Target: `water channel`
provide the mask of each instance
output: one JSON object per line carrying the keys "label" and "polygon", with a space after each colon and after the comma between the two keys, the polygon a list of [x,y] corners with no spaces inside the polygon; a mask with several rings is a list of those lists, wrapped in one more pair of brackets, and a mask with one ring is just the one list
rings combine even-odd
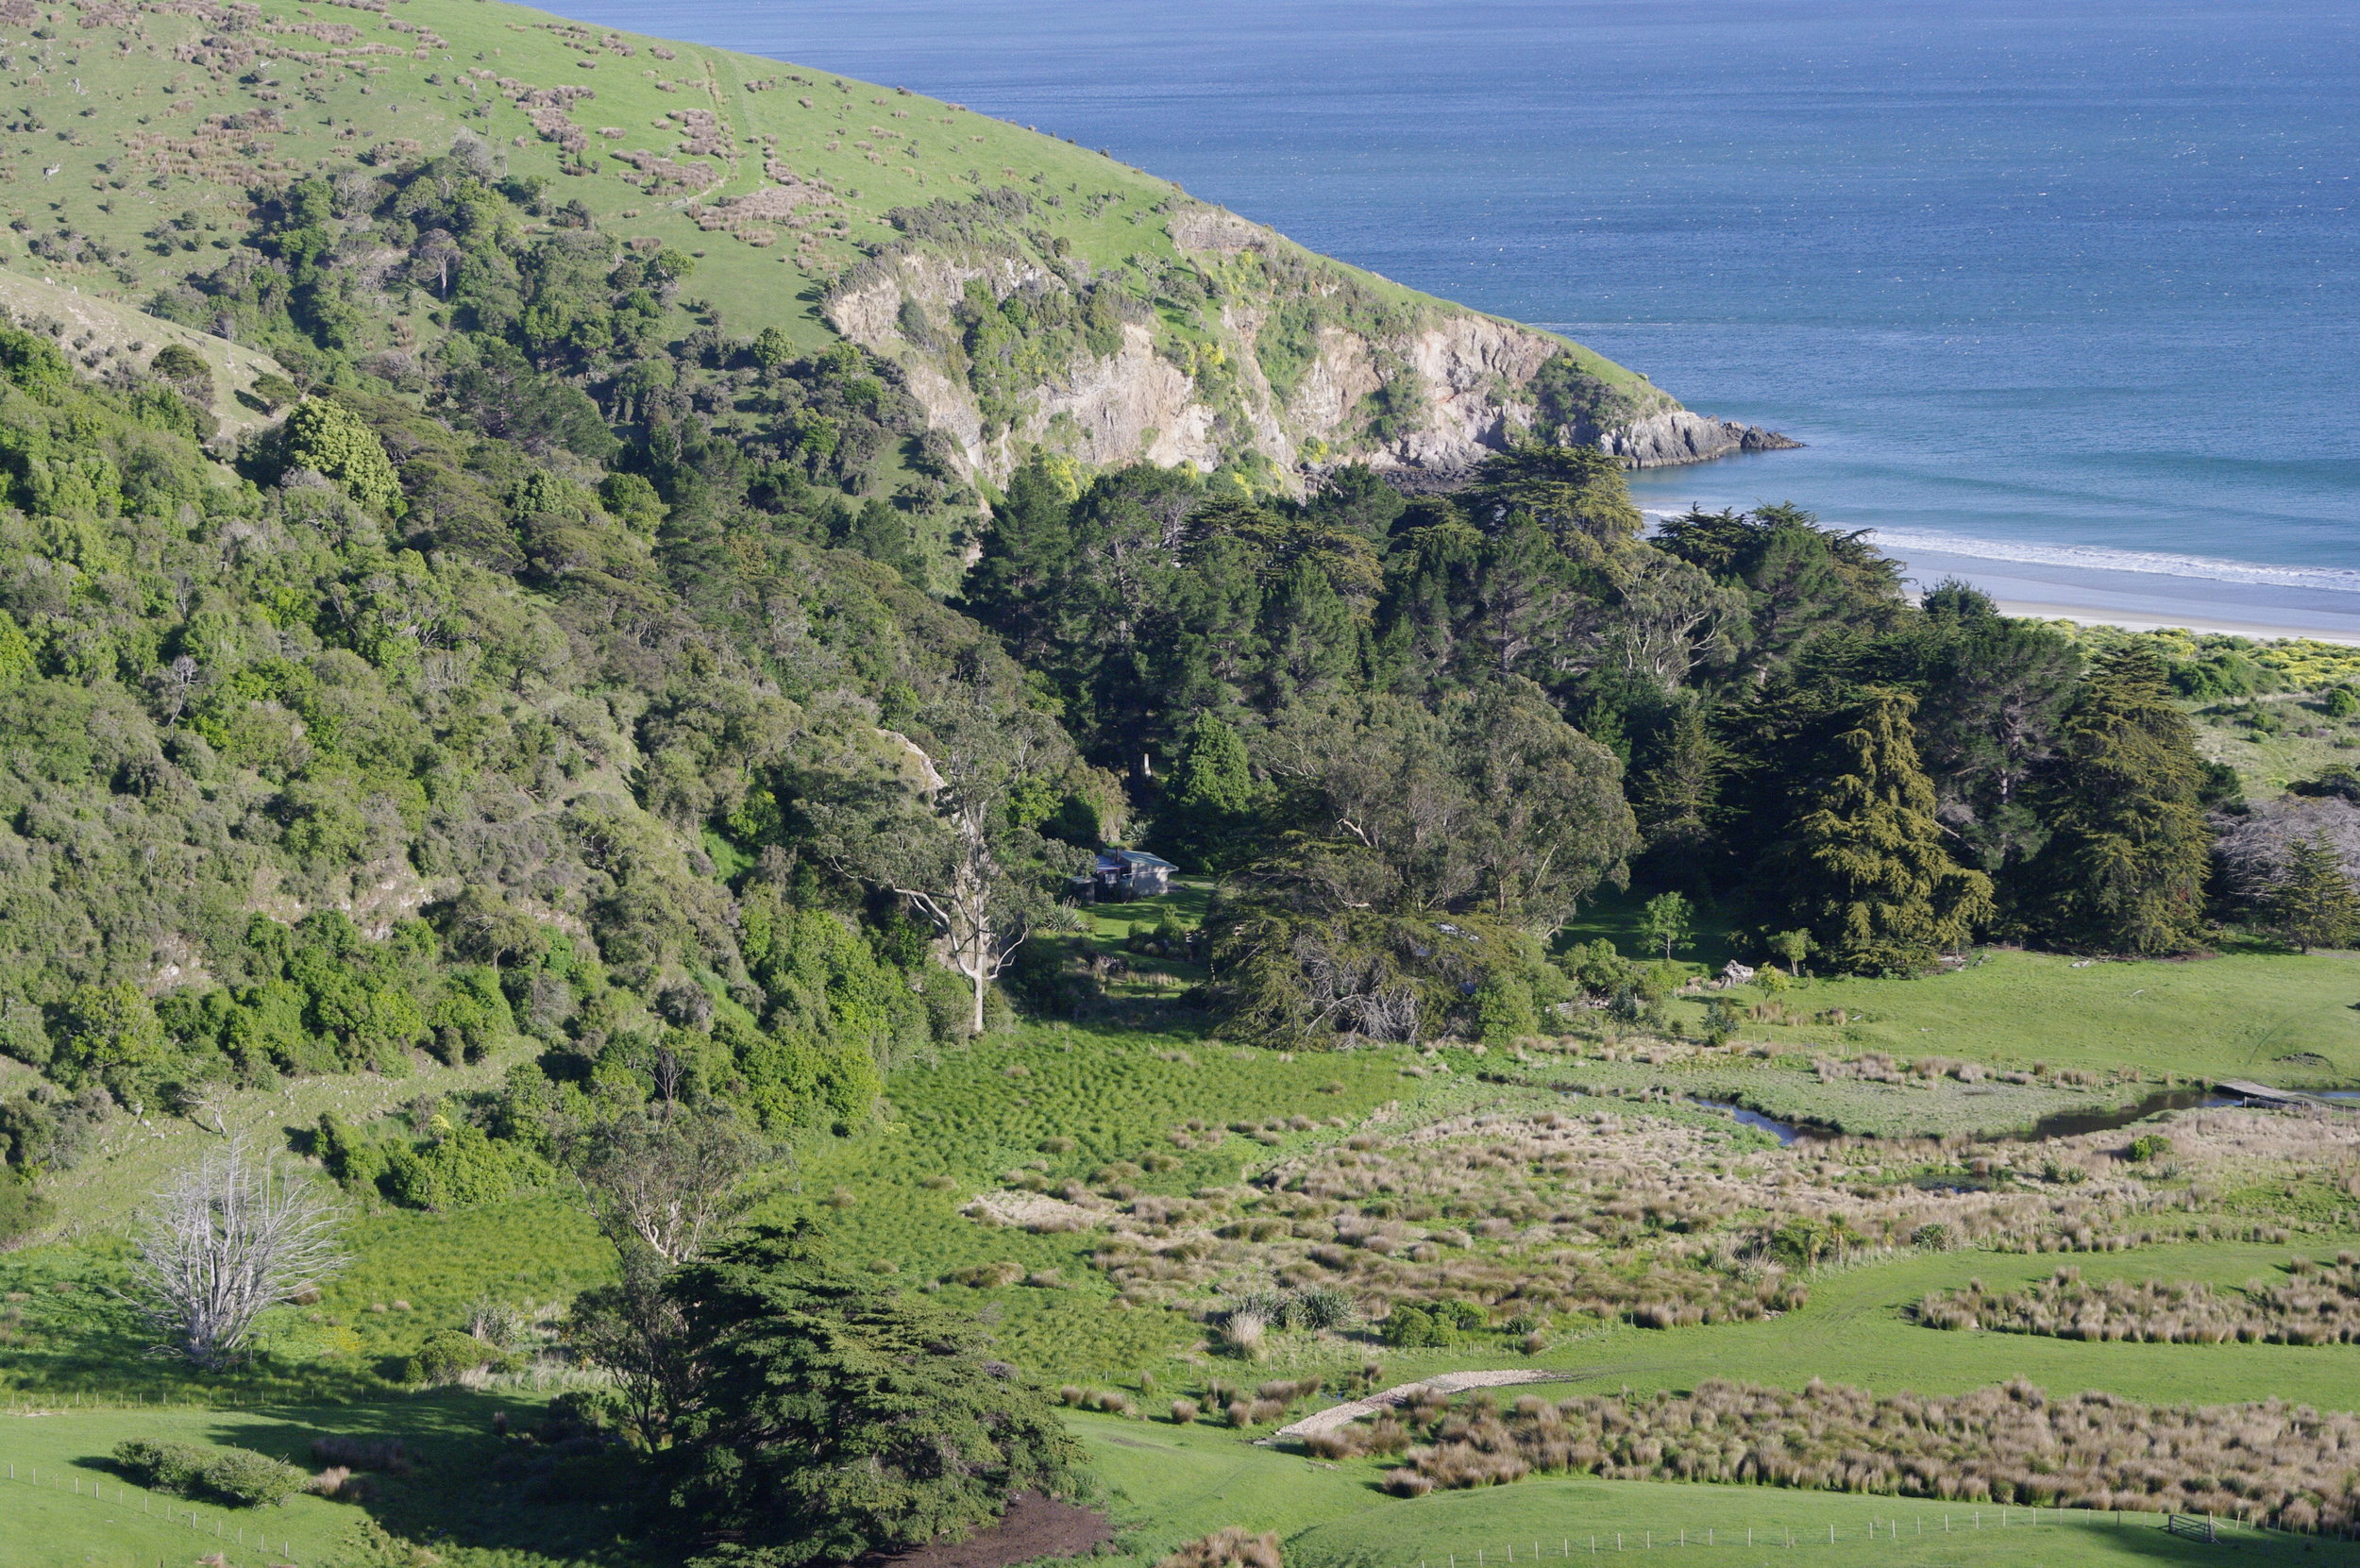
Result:
{"label": "water channel", "polygon": [[[2038,1119],[2026,1134],[1996,1135],[2040,1141],[2119,1129],[2168,1110],[2229,1107],[2248,1103],[2241,1097],[2214,1090],[2185,1088],[2159,1091],[2125,1106],[2062,1111]],[[1820,1123],[1782,1120],[1731,1102],[1696,1098],[1688,1103],[1727,1112],[1742,1124],[1770,1133],[1784,1146],[1805,1140],[1827,1140],[1845,1136],[1837,1129]],[[2318,1099],[2340,1103],[2360,1103],[2360,1088],[2303,1091]]]}

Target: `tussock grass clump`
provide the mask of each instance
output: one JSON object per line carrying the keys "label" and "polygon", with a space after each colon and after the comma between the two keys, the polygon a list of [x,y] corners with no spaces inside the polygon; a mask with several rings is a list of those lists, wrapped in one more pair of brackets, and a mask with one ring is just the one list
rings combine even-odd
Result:
{"label": "tussock grass clump", "polygon": [[1918,1322],[1941,1329],[1988,1330],[2080,1340],[2185,1343],[2263,1342],[2307,1345],[2360,1342],[2360,1256],[2345,1252],[2333,1266],[2319,1267],[2297,1256],[2285,1283],[2250,1282],[2243,1291],[2217,1291],[2204,1283],[2116,1280],[2092,1285],[2074,1268],[2060,1269],[2050,1278],[2016,1291],[1993,1291],[1977,1280],[1961,1290],[1930,1294],[1913,1309]]}
{"label": "tussock grass clump", "polygon": [[[1610,1479],[1739,1483],[2044,1507],[2218,1513],[2284,1529],[2340,1534],[2360,1533],[2360,1493],[2350,1482],[2360,1449],[2360,1416],[2270,1401],[2235,1406],[2155,1408],[2093,1391],[2056,1401],[2022,1379],[1946,1398],[1903,1392],[1885,1396],[1813,1380],[1798,1391],[1711,1379],[1688,1394],[1522,1400],[1505,1414],[1487,1394],[1412,1412],[1411,1427],[1422,1440],[1385,1483],[1396,1494],[1508,1483],[1534,1474],[1578,1472]],[[1383,1423],[1359,1423],[1335,1435],[1326,1455],[1378,1453]]]}
{"label": "tussock grass clump", "polygon": [[1137,1415],[1136,1406],[1130,1397],[1117,1391],[1093,1389],[1070,1384],[1061,1387],[1058,1392],[1059,1403],[1070,1408],[1128,1417]]}
{"label": "tussock grass clump", "polygon": [[[1134,1303],[1181,1307],[1213,1326],[1217,1346],[1251,1357],[1279,1331],[1339,1326],[1352,1315],[1393,1325],[1389,1343],[1435,1346],[1497,1332],[1505,1349],[1544,1347],[1563,1330],[1606,1318],[1657,1329],[1767,1318],[1806,1305],[1810,1272],[1902,1250],[2105,1253],[2214,1234],[2217,1195],[2292,1172],[2360,1197],[2360,1120],[2339,1113],[2234,1111],[2179,1115],[2170,1122],[2174,1173],[2158,1181],[2156,1163],[2127,1160],[2120,1132],[2030,1142],[1925,1138],[1810,1140],[1780,1148],[1690,1109],[1620,1107],[1570,1116],[1561,1109],[1465,1112],[1421,1125],[1362,1129],[1264,1168],[1242,1189],[1200,1188],[1189,1197],[1138,1193],[1090,1209],[1109,1238],[1089,1258]],[[1876,1060],[1865,1069],[1914,1076],[1923,1065],[1947,1075],[1957,1063]],[[1420,1333],[1418,1312],[1438,1323],[1451,1309],[1447,1328]]]}
{"label": "tussock grass clump", "polygon": [[1282,1556],[1279,1537],[1274,1533],[1254,1535],[1238,1526],[1230,1526],[1186,1543],[1161,1560],[1156,1568],[1282,1568]]}

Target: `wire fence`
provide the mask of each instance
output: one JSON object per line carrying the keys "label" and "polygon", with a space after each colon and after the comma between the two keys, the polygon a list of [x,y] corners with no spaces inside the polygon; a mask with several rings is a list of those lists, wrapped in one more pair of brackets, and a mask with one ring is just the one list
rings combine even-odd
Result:
{"label": "wire fence", "polygon": [[136,1498],[142,1516],[174,1524],[213,1543],[213,1550],[227,1560],[230,1549],[258,1553],[254,1560],[283,1564],[297,1564],[291,1540],[271,1537],[259,1523],[250,1523],[221,1510],[194,1508],[181,1499],[117,1482],[85,1478],[70,1471],[10,1463],[7,1467],[7,1481],[54,1493],[63,1492],[87,1499],[96,1508],[110,1505],[124,1509]]}
{"label": "wire fence", "polygon": [[326,1384],[286,1384],[263,1388],[63,1389],[0,1388],[0,1414],[18,1415],[147,1408],[280,1409],[309,1408],[391,1405],[449,1393],[454,1386],[479,1391],[543,1395],[606,1387],[614,1382],[613,1374],[601,1370],[535,1363],[514,1372],[464,1375],[455,1384],[423,1384],[413,1387],[382,1386],[360,1389]]}
{"label": "wire fence", "polygon": [[2263,1537],[2272,1532],[2223,1516],[2065,1509],[2047,1510],[2002,1507],[1943,1511],[1916,1511],[1824,1526],[1680,1526],[1562,1535],[1554,1543],[1542,1538],[1478,1544],[1470,1552],[1422,1556],[1416,1568],[1500,1568],[1621,1553],[1705,1548],[1799,1550],[1864,1543],[1923,1541],[1987,1532],[2075,1529],[2146,1530],[2194,1535],[2208,1541]]}

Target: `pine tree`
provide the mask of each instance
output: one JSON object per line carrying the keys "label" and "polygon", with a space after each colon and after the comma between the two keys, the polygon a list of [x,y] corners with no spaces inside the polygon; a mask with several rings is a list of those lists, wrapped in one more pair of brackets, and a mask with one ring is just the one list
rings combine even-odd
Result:
{"label": "pine tree", "polygon": [[1184,750],[1167,786],[1163,841],[1184,863],[1212,870],[1228,870],[1245,851],[1244,832],[1262,796],[1252,776],[1247,750],[1235,729],[1212,713],[1200,713],[1187,732]]}
{"label": "pine tree", "polygon": [[1858,972],[1904,972],[1923,967],[1938,953],[1964,944],[1993,911],[1990,881],[1984,874],[1958,867],[1943,845],[1932,786],[1919,763],[1910,726],[1915,700],[1903,693],[1875,690],[1851,711],[1851,724],[1832,741],[1833,775],[1820,789],[1821,805],[1797,818],[1779,855],[1792,901],[1834,969]]}
{"label": "pine tree", "polygon": [[1632,804],[1649,849],[1684,867],[1696,856],[1711,835],[1706,817],[1716,801],[1724,757],[1706,722],[1706,703],[1694,693],[1679,695],[1672,713],[1644,754],[1645,765],[1633,781]]}
{"label": "pine tree", "polygon": [[966,606],[971,614],[1002,632],[1018,658],[1037,662],[1044,656],[1054,629],[1073,547],[1070,520],[1070,491],[1049,463],[1037,456],[1020,466],[1011,477],[1004,499],[994,506],[992,523],[966,585]]}
{"label": "pine tree", "polygon": [[693,1366],[694,1407],[659,1459],[677,1485],[670,1501],[707,1534],[730,1543],[725,1560],[747,1568],[791,1568],[903,1552],[940,1537],[958,1540],[998,1519],[1015,1495],[1031,1489],[1060,1496],[1086,1485],[1085,1456],[1039,1389],[991,1356],[988,1340],[969,1317],[830,1266],[807,1223],[791,1230],[759,1226],[674,1273],[664,1289],[680,1315]]}
{"label": "pine tree", "polygon": [[2360,924],[2360,899],[2333,847],[2322,836],[2289,843],[2282,868],[2267,903],[2270,928],[2281,939],[2307,953],[2315,947],[2340,948],[2349,945]]}
{"label": "pine tree", "polygon": [[2186,950],[2198,944],[2203,925],[2203,883],[2210,865],[2211,840],[2200,800],[2206,768],[2195,751],[2190,723],[2172,700],[2161,658],[2135,645],[2109,656],[2088,683],[2065,721],[2042,804],[2051,831],[2050,843],[2031,868],[2043,897],[2031,902],[2048,911],[2048,934],[2065,943],[2116,952],[2160,953]]}

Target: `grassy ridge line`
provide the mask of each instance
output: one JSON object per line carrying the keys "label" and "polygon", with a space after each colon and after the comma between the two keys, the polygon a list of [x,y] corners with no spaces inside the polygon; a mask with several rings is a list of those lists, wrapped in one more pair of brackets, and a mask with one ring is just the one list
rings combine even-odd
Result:
{"label": "grassy ridge line", "polygon": [[[784,69],[825,84],[847,82],[861,108],[951,115],[982,187],[1037,174],[1085,186],[1094,182],[1148,206],[1174,196],[1196,203],[1181,185],[1063,138],[899,86],[888,88],[808,66],[642,34],[618,33],[639,46],[658,45],[699,57],[717,112],[735,114],[757,132],[812,135],[827,100],[794,84],[750,93],[747,84],[777,80]],[[959,194],[959,159],[931,154],[914,163],[871,164],[848,153],[810,154],[809,170],[862,189],[853,210],[862,212],[868,237],[885,241],[896,234],[881,215],[894,206],[919,205],[943,194]],[[1584,371],[1619,387],[1645,380],[1641,375],[1562,335],[1409,287],[1374,271],[1323,256],[1263,226],[1255,226],[1263,236],[1299,256],[1337,267],[1391,301],[1476,315],[1557,340],[1572,351]],[[1072,240],[1092,263],[1113,269],[1142,250],[1164,261],[1179,254],[1161,223],[1141,223],[1130,233],[1107,222],[1078,221],[1062,210],[1045,219],[1046,229]],[[767,186],[760,158],[743,157],[709,190],[706,200],[749,194]],[[474,8],[526,13],[552,25],[582,26],[559,12],[476,0]],[[632,98],[632,107],[662,110],[664,103]],[[421,15],[438,0],[409,0]],[[820,108],[802,111],[800,97],[814,96]],[[598,118],[586,108],[575,116],[579,124]],[[686,209],[688,197],[668,202],[675,211]],[[1113,214],[1137,224],[1128,208]],[[893,94],[884,105],[873,100],[879,92]],[[802,158],[789,157],[791,166],[806,167]],[[602,66],[597,87],[608,86]]]}
{"label": "grassy ridge line", "polygon": [[21,322],[57,321],[67,329],[59,346],[87,369],[100,369],[110,356],[141,365],[165,344],[177,343],[203,357],[212,371],[213,395],[211,406],[225,430],[233,434],[269,423],[266,415],[238,400],[262,374],[284,375],[284,369],[268,354],[196,331],[96,295],[33,277],[0,270],[0,302]]}
{"label": "grassy ridge line", "polygon": [[[1528,398],[1520,379],[1554,348],[1589,380],[1596,416],[1609,421],[1678,406],[1644,378],[1551,333],[1479,313],[1314,254],[1105,155],[924,95],[732,52],[591,28],[546,11],[448,0],[315,15],[288,0],[261,0],[258,25],[90,1],[83,27],[47,39],[0,39],[0,89],[26,102],[0,151],[18,241],[0,234],[0,262],[59,283],[143,302],[239,255],[254,193],[312,172],[400,161],[474,135],[515,176],[547,182],[550,228],[575,205],[608,233],[692,254],[699,270],[662,331],[676,341],[700,327],[740,340],[776,327],[803,353],[837,341],[831,294],[842,286],[842,329],[907,366],[936,423],[993,475],[1036,438],[1094,465],[1138,460],[1241,461],[1255,473],[1434,439],[1445,462],[1465,444],[1457,379],[1492,377],[1488,397],[1509,410]],[[963,279],[982,270],[1003,294],[1018,272],[1075,293],[1110,280],[1132,322],[1123,353],[1065,364],[1065,348],[973,386],[956,322]],[[432,298],[396,294],[398,308],[344,346],[354,358],[430,349],[448,325]],[[1332,353],[1352,388],[1408,392],[1382,420],[1369,398],[1336,413],[1292,403],[1306,365]],[[899,230],[886,214],[1003,189],[1024,194],[1031,208]],[[1423,333],[1455,369],[1416,370],[1403,358],[1404,333]],[[915,274],[858,270],[884,250],[911,250]],[[1192,240],[1185,256],[1172,229],[1182,218],[1229,237]],[[1481,366],[1501,351],[1526,367],[1499,378]],[[1095,435],[1096,401],[1112,397],[1120,416]],[[399,267],[391,249],[341,265]],[[172,314],[195,321],[205,307],[193,294]],[[1261,255],[1223,255],[1233,237]],[[768,205],[722,207],[762,192]],[[1085,408],[1048,415],[1069,395]],[[1034,410],[1011,431],[1009,407]]]}

